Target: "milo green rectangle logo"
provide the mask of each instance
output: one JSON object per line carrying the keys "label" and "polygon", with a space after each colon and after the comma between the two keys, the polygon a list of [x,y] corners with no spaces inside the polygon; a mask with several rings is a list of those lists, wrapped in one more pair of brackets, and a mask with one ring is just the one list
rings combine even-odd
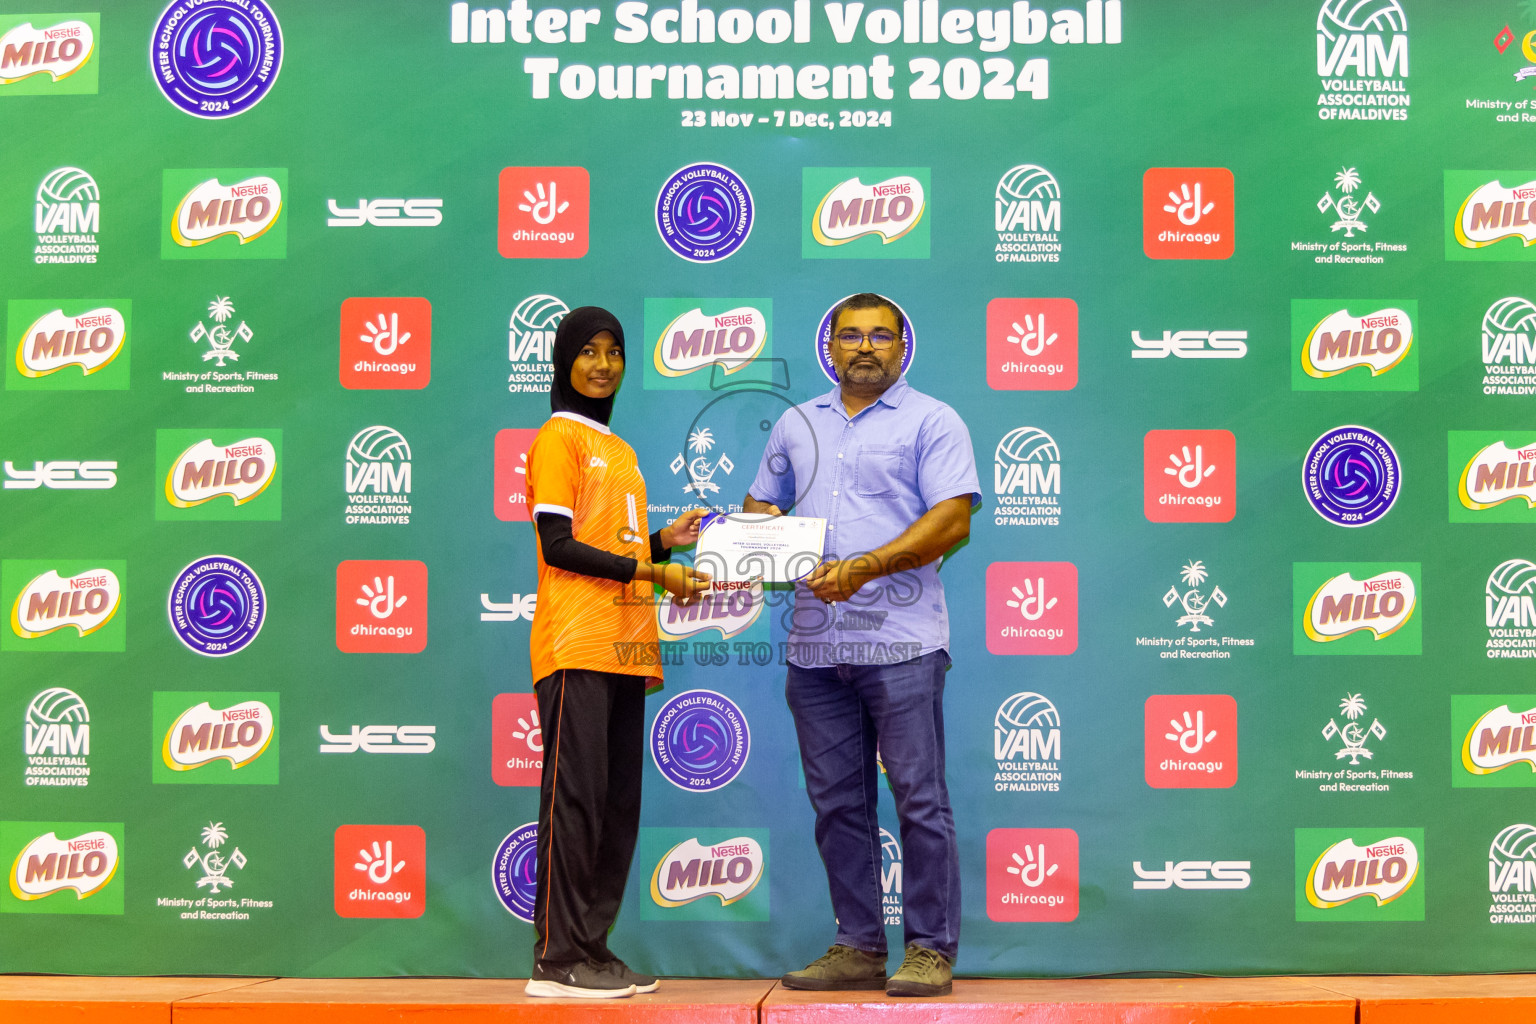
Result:
{"label": "milo green rectangle logo", "polygon": [[1453,523],[1536,523],[1536,431],[1448,431],[1448,497],[1449,521]]}
{"label": "milo green rectangle logo", "polygon": [[152,696],[152,782],[175,784],[278,784],[279,778],[278,722],[279,718],[279,694],[271,692],[155,692]]}
{"label": "milo green rectangle logo", "polygon": [[802,170],[802,257],[810,259],[927,259],[930,255],[930,220],[927,209],[930,186],[929,168],[853,167],[827,168],[807,167]]}
{"label": "milo green rectangle logo", "polygon": [[0,863],[8,868],[8,884],[0,889],[0,913],[121,915],[124,911],[124,878],[122,868],[125,826],[121,823],[40,821],[0,821]]}
{"label": "milo green rectangle logo", "polygon": [[1417,655],[1422,653],[1422,622],[1417,599],[1421,589],[1421,565],[1416,562],[1384,563],[1293,563],[1293,652],[1299,655]]}
{"label": "milo green rectangle logo", "polygon": [[1455,695],[1451,696],[1452,786],[1459,788],[1536,788],[1536,694],[1504,694],[1500,695]]}
{"label": "milo green rectangle logo", "polygon": [[0,651],[59,652],[123,652],[126,646],[126,617],[123,606],[126,584],[126,562],[122,560],[9,560],[0,561],[0,600],[9,620],[0,630]]}
{"label": "milo green rectangle logo", "polygon": [[689,389],[706,390],[727,386],[738,373],[757,360],[771,357],[772,299],[760,298],[686,299],[650,298],[645,300],[645,334],[648,353],[644,363],[644,387],[649,390]]}
{"label": "milo green rectangle logo", "polygon": [[1445,254],[1447,260],[1505,261],[1536,261],[1536,170],[1468,171],[1444,171],[1445,229]]}
{"label": "milo green rectangle logo", "polygon": [[100,13],[0,14],[0,99],[11,96],[94,94],[98,92],[98,62],[96,53],[100,32]]}
{"label": "milo green rectangle logo", "polygon": [[131,303],[124,299],[10,300],[7,304],[7,353],[5,381],[6,390],[127,390],[130,385],[129,341],[131,321]]}
{"label": "milo green rectangle logo", "polygon": [[271,429],[235,428],[222,430],[161,429],[156,432],[155,519],[160,520],[207,521],[230,521],[235,520],[280,521],[282,509],[281,465],[282,430]]}
{"label": "milo green rectangle logo", "polygon": [[248,169],[225,169],[168,169],[163,172],[161,254],[163,259],[278,259],[286,257],[287,219],[285,211],[287,168]]}
{"label": "milo green rectangle logo", "polygon": [[768,857],[769,829],[710,829],[642,828],[639,840],[639,861],[651,869],[647,897],[641,900],[641,920],[765,921],[769,919]]}
{"label": "milo green rectangle logo", "polygon": [[1414,331],[1418,316],[1417,301],[1405,299],[1356,299],[1326,300],[1298,299],[1291,302],[1291,378],[1293,391],[1416,391],[1419,387],[1419,360]]}
{"label": "milo green rectangle logo", "polygon": [[1425,920],[1424,832],[1422,828],[1377,828],[1300,828],[1295,830],[1295,915],[1297,921],[1322,922],[1419,921]]}

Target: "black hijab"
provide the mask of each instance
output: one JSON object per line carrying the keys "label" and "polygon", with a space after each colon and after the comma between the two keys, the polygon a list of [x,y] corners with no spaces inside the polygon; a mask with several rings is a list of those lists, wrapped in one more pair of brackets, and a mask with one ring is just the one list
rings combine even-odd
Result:
{"label": "black hijab", "polygon": [[570,379],[572,367],[583,346],[601,331],[609,331],[613,336],[622,352],[624,345],[623,329],[614,315],[605,309],[594,306],[583,306],[572,310],[564,316],[557,328],[553,349],[553,376],[550,393],[551,409],[555,412],[569,412],[606,425],[612,413],[613,398],[596,399],[583,395],[572,386]]}

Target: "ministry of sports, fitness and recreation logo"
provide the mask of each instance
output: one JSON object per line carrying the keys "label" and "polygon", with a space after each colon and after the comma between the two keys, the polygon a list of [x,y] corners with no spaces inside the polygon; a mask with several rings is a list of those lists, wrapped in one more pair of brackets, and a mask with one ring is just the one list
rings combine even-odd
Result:
{"label": "ministry of sports, fitness and recreation logo", "polygon": [[96,264],[100,251],[98,236],[100,229],[100,191],[94,178],[82,168],[67,166],[50,171],[41,181],[36,191],[34,225],[36,237],[34,264]]}
{"label": "ministry of sports, fitness and recreation logo", "polygon": [[570,310],[560,298],[545,294],[535,294],[520,301],[511,314],[508,333],[508,356],[512,365],[507,382],[510,393],[548,394],[551,382],[553,341],[560,321]]}
{"label": "ministry of sports, fitness and recreation logo", "polygon": [[151,37],[151,71],[160,90],[171,103],[187,114],[206,119],[223,119],[244,113],[262,100],[278,78],[283,58],[283,39],[274,11],[264,0],[174,0],[161,14]]}
{"label": "ministry of sports, fitness and recreation logo", "polygon": [[36,694],[29,703],[24,718],[24,754],[27,762],[23,777],[26,786],[85,786],[89,785],[90,718],[87,706],[74,691],[61,687],[51,687]]}
{"label": "ministry of sports, fitness and recreation logo", "polygon": [[930,254],[930,219],[926,217],[930,172],[928,168],[852,167],[809,167],[802,169],[802,257],[813,259],[927,259]]}
{"label": "ministry of sports, fitness and recreation logo", "polygon": [[16,14],[0,16],[0,97],[29,95],[95,94],[98,90],[98,64],[91,63],[100,21],[100,13],[86,13],[56,21],[57,14]]}
{"label": "ministry of sports, fitness and recreation logo", "polygon": [[1481,325],[1481,357],[1484,375],[1482,383],[1484,395],[1536,395],[1536,304],[1522,297],[1511,296],[1495,301],[1485,313]]}
{"label": "ministry of sports, fitness and recreation logo", "polygon": [[[1417,390],[1419,385],[1419,363],[1413,332],[1419,309],[1416,300],[1355,299],[1342,301],[1291,300],[1292,390]],[[1370,310],[1358,315],[1351,310]]]}
{"label": "ministry of sports, fitness and recreation logo", "polygon": [[1422,617],[1417,614],[1422,566],[1415,562],[1390,563],[1293,563],[1293,604],[1296,620],[1293,630],[1293,653],[1300,655],[1416,655],[1422,652]]}
{"label": "ministry of sports, fitness and recreation logo", "polygon": [[654,763],[665,778],[679,788],[694,792],[707,792],[722,788],[738,776],[747,762],[751,744],[750,730],[746,718],[739,707],[727,697],[714,691],[700,689],[685,692],[665,702],[656,715],[650,731],[650,748]]}
{"label": "ministry of sports, fitness and recreation logo", "polygon": [[1407,16],[1398,0],[1323,0],[1316,20],[1316,67],[1321,89],[1316,101],[1317,116],[1322,120],[1406,121],[1411,100],[1406,81],[1409,74],[1409,42]]}
{"label": "ministry of sports, fitness and recreation logo", "polygon": [[[850,296],[845,296],[829,307],[822,317],[817,330],[816,343],[819,362],[824,373],[832,383],[840,383],[831,355],[831,334],[833,313],[841,302]],[[917,344],[917,331],[912,319],[901,306],[893,301],[892,304],[900,311],[904,326],[904,350],[900,365],[900,373],[907,373],[914,360]]]}
{"label": "ministry of sports, fitness and recreation logo", "polygon": [[1536,826],[1518,822],[1502,829],[1490,844],[1488,859],[1488,890],[1490,895],[1489,924],[1536,924]]}
{"label": "ministry of sports, fitness and recreation logo", "polygon": [[0,862],[9,865],[9,883],[0,896],[0,912],[14,913],[122,915],[124,885],[120,875],[124,831],[122,823],[72,822],[28,822],[0,821]]}
{"label": "ministry of sports, fitness and recreation logo", "polygon": [[994,192],[994,226],[996,234],[994,258],[997,263],[1055,263],[1061,260],[1062,204],[1059,183],[1047,169],[1034,164],[1022,164],[1009,169],[1000,179]]}
{"label": "ministry of sports, fitness and recreation logo", "polygon": [[537,880],[537,821],[532,821],[519,826],[506,836],[498,846],[493,858],[491,874],[493,889],[504,908],[513,916],[528,923],[533,922]]}
{"label": "ministry of sports, fitness and recreation logo", "polygon": [[409,525],[411,518],[412,458],[410,445],[399,432],[388,426],[374,425],[360,431],[349,441],[345,465],[347,504],[344,515],[346,524]]}
{"label": "ministry of sports, fitness and recreation logo", "polygon": [[1424,921],[1424,832],[1423,828],[1379,829],[1300,828],[1295,830],[1296,920],[1312,922],[1359,921]]}
{"label": "ministry of sports, fitness and recreation logo", "polygon": [[681,168],[669,177],[659,191],[656,207],[657,230],[666,246],[682,259],[697,263],[711,263],[726,259],[740,249],[751,233],[755,215],[752,195],[744,180],[728,167],[712,163],[694,163]]}
{"label": "ministry of sports, fitness and recreation logo", "polygon": [[1536,563],[1526,559],[1517,558],[1504,561],[1491,572],[1485,585],[1485,625],[1488,631],[1486,647],[1487,658],[1494,659],[1536,657]]}
{"label": "ministry of sports, fitness and recreation logo", "polygon": [[649,900],[641,900],[641,920],[715,920],[764,921],[769,919],[768,880],[768,829],[724,829],[691,830],[660,828],[641,829],[639,858],[642,863],[655,863],[649,883]]}
{"label": "ministry of sports, fitness and recreation logo", "polygon": [[196,430],[159,430],[156,439],[157,470],[163,475],[161,491],[165,502],[156,504],[156,518],[162,520],[246,519],[274,521],[281,518],[280,458],[281,431],[271,430],[256,434],[237,429],[213,434]]}
{"label": "ministry of sports, fitness and recreation logo", "polygon": [[1057,708],[1046,696],[1030,691],[1022,691],[1011,695],[1000,704],[994,716],[994,789],[999,792],[1060,792],[1062,778],[1061,762],[1062,756],[1061,719]]}
{"label": "ministry of sports, fitness and recreation logo", "polygon": [[1347,527],[1361,527],[1377,521],[1390,511],[1401,489],[1401,466],[1395,451],[1382,434],[1361,426],[1344,425],[1325,432],[1310,446],[1302,465],[1304,490],[1313,509],[1328,522]]}
{"label": "ministry of sports, fitness and recreation logo", "polygon": [[219,851],[229,840],[228,831],[221,822],[211,822],[199,832],[203,848],[201,852],[195,844],[182,858],[183,867],[202,873],[196,882],[197,889],[207,888],[210,895],[218,894],[222,888],[233,888],[237,880],[229,874],[244,868],[249,860],[236,844],[227,854]]}
{"label": "ministry of sports, fitness and recreation logo", "polygon": [[1347,694],[1340,702],[1339,708],[1344,718],[1344,725],[1331,718],[1321,731],[1324,740],[1336,740],[1343,745],[1335,751],[1335,759],[1348,758],[1351,766],[1358,766],[1363,758],[1370,762],[1375,754],[1365,745],[1373,739],[1384,740],[1388,734],[1386,728],[1375,716],[1368,727],[1363,724],[1363,719],[1368,710],[1362,694]]}
{"label": "ministry of sports, fitness and recreation logo", "polygon": [[196,653],[212,657],[224,657],[242,650],[254,640],[261,630],[267,610],[264,590],[258,577],[247,565],[229,556],[213,555],[195,560],[186,566],[173,581],[168,600],[168,613],[173,630],[184,645]]}

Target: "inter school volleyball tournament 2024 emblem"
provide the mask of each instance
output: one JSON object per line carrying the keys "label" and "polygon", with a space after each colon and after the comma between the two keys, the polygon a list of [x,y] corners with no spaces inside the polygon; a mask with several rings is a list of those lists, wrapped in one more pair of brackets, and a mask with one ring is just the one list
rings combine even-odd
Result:
{"label": "inter school volleyball tournament 2024 emblem", "polygon": [[198,559],[187,565],[177,576],[172,585],[169,600],[169,615],[173,630],[184,645],[196,653],[212,657],[225,657],[244,649],[260,633],[266,613],[265,593],[260,580],[251,568],[232,557],[216,555]]}
{"label": "inter school volleyball tournament 2024 emblem", "polygon": [[222,119],[242,114],[260,102],[275,82],[282,66],[283,42],[280,27],[272,8],[263,0],[174,0],[162,13],[151,36],[151,69],[156,82],[167,100],[187,114],[204,119]]}
{"label": "inter school volleyball tournament 2024 emblem", "polygon": [[656,212],[657,231],[669,249],[683,259],[697,263],[711,263],[723,260],[734,254],[748,240],[754,223],[754,205],[750,190],[743,179],[729,168],[714,163],[697,163],[683,167],[669,177],[658,194]]}
{"label": "inter school volleyball tournament 2024 emblem", "polygon": [[1361,426],[1348,425],[1335,428],[1321,435],[1311,446],[1303,463],[1303,481],[1308,499],[1315,511],[1326,520],[1340,526],[1359,527],[1375,522],[1387,514],[1395,502],[1401,487],[1401,467],[1395,451],[1382,435]]}

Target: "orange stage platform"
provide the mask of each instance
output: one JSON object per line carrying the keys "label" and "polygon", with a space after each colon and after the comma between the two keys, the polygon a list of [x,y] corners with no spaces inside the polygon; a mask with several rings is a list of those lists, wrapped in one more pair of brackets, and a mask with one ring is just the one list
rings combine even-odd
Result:
{"label": "orange stage platform", "polygon": [[26,1024],[355,1024],[382,1022],[421,1024],[575,1024],[579,1022],[643,1022],[647,1024],[848,1024],[860,1021],[922,1024],[972,1024],[1027,1021],[1033,1024],[1349,1024],[1406,1024],[1536,1018],[1536,975],[1456,977],[1388,977],[1113,980],[960,980],[951,996],[934,999],[890,999],[874,993],[821,994],[787,991],[772,981],[666,980],[658,993],[613,1001],[535,1000],[523,996],[521,980],[417,979],[113,978],[0,976],[0,1020]]}

